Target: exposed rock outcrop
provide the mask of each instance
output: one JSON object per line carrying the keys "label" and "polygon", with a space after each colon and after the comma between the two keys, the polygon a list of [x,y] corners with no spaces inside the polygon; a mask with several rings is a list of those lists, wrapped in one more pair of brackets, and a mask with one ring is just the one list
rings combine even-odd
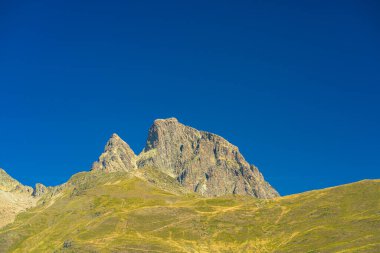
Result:
{"label": "exposed rock outcrop", "polygon": [[206,196],[219,196],[231,194],[250,195],[259,198],[273,198],[279,195],[265,180],[257,168],[247,162],[236,147],[223,138],[215,134],[198,130],[180,123],[174,118],[156,120],[150,129],[144,150],[137,157],[128,144],[114,133],[106,145],[104,151],[93,165],[92,171],[102,171],[107,173],[125,171],[133,171],[146,168],[155,168],[174,178],[182,185],[188,189]]}
{"label": "exposed rock outcrop", "polygon": [[31,207],[36,205],[38,199],[32,196],[33,191],[32,187],[22,185],[22,184],[7,174],[4,170],[0,168],[0,228],[12,222],[15,218],[17,214]]}
{"label": "exposed rock outcrop", "polygon": [[206,132],[197,130],[179,123],[176,118],[163,119],[156,120],[150,129],[145,148],[138,158],[137,165],[139,168],[148,167],[154,167],[177,179],[182,185],[205,196],[218,196],[230,194],[250,195],[260,198],[273,198],[279,195],[264,179],[262,175],[256,167],[247,163],[244,158],[240,153],[237,147],[233,145],[220,136]]}
{"label": "exposed rock outcrop", "polygon": [[31,194],[35,197],[38,197],[43,195],[47,193],[49,190],[45,185],[38,183],[35,186],[34,191],[33,189],[33,194]]}
{"label": "exposed rock outcrop", "polygon": [[119,171],[129,171],[137,169],[136,162],[136,155],[126,142],[123,141],[117,134],[113,134],[107,143],[105,147],[104,151],[99,158],[97,162],[94,163],[91,170],[94,171],[114,172]]}

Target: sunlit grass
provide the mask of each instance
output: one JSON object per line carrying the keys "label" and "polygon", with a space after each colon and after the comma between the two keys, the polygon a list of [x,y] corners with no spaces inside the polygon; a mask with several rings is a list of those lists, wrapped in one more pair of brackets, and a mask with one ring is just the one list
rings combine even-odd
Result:
{"label": "sunlit grass", "polygon": [[[82,173],[74,176],[60,194],[52,200],[48,197],[38,206],[18,216],[15,222],[0,231],[0,249],[4,252],[380,252],[380,181],[364,181],[349,185],[270,200],[260,200],[249,197],[235,196],[212,198],[205,198],[186,192],[172,179],[154,170],[147,170],[144,176],[134,176],[121,173],[102,175],[91,173]],[[150,182],[143,178],[149,178]]]}

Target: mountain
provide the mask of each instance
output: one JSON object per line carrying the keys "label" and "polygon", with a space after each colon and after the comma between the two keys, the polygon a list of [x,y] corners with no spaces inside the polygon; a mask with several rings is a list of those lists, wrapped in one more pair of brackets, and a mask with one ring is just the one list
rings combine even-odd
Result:
{"label": "mountain", "polygon": [[157,169],[148,169],[129,172],[104,173],[100,171],[85,172],[74,175],[60,192],[52,196],[42,197],[37,206],[18,215],[16,221],[0,230],[0,252],[236,252],[380,252],[380,212],[380,180],[368,180],[332,188],[272,199],[260,199],[245,195],[229,195],[217,197],[206,197],[186,190],[178,181]]}
{"label": "mountain", "polygon": [[7,174],[6,171],[0,168],[0,227],[2,227],[9,223],[13,222],[17,214],[33,206],[37,203],[37,199],[33,195],[34,190],[31,187],[22,185],[22,184]]}
{"label": "mountain", "polygon": [[136,156],[128,144],[123,141],[115,134],[111,137],[98,161],[94,163],[92,170],[98,170],[107,172],[122,171],[130,171],[147,167],[152,167],[157,169],[176,179],[185,187],[204,196],[221,196],[230,194],[249,195],[259,198],[273,198],[279,196],[277,192],[264,179],[262,175],[254,165],[250,165],[244,158],[236,147],[220,136],[204,131],[199,131],[191,127],[186,126],[180,123],[174,118],[156,120],[149,130],[148,136],[145,147],[142,153]]}
{"label": "mountain", "polygon": [[4,192],[12,192],[23,193],[31,195],[33,192],[33,188],[26,186],[23,185],[19,182],[6,173],[6,171],[0,168],[0,190]]}
{"label": "mountain", "polygon": [[23,185],[0,169],[0,252],[145,252],[257,252],[261,253],[300,252],[380,252],[380,180],[366,180],[341,186],[282,197],[266,182],[257,168],[247,162],[236,147],[220,136],[183,125],[174,118],[155,120],[149,131],[144,150],[138,156],[116,133],[111,136],[98,160],[93,165],[90,171],[75,174],[64,184],[54,187],[46,187],[39,183],[33,188]]}
{"label": "mountain", "polygon": [[117,134],[113,134],[107,143],[104,151],[99,158],[97,162],[94,163],[91,170],[95,170],[107,172],[126,171],[130,171],[136,169],[136,155],[126,142],[123,141]]}

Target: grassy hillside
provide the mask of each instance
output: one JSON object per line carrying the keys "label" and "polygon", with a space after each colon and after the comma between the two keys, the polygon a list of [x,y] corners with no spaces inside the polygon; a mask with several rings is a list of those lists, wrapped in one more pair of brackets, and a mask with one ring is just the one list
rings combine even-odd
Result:
{"label": "grassy hillside", "polygon": [[270,200],[260,200],[249,197],[233,197],[203,198],[197,195],[185,192],[175,181],[152,170],[147,171],[136,176],[119,173],[102,175],[91,173],[84,173],[74,176],[62,191],[54,195],[45,197],[38,206],[19,215],[14,223],[0,230],[0,252],[7,252],[380,252],[380,181],[372,180]]}

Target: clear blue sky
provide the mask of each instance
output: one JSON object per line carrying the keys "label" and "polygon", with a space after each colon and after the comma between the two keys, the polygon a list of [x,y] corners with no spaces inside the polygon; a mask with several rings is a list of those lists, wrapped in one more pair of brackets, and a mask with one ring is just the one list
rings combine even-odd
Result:
{"label": "clear blue sky", "polygon": [[23,183],[31,185],[37,182],[52,185],[63,183],[74,173],[89,169],[102,151],[109,136],[116,131],[138,154],[144,146],[148,130],[154,119],[174,116],[187,125],[219,134],[238,146],[247,160],[259,167],[268,181],[283,195],[307,190],[332,186],[368,178],[380,178],[380,1],[119,1],[37,1],[0,1],[0,166]]}

